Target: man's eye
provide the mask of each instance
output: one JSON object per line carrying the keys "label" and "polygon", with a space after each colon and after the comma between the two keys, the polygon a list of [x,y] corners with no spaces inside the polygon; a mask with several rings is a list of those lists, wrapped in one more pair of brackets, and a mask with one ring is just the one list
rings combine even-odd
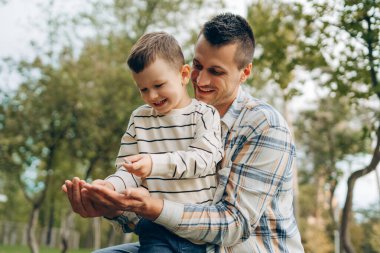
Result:
{"label": "man's eye", "polygon": [[201,70],[202,68],[203,67],[199,64],[195,63],[193,63],[193,68],[197,70]]}
{"label": "man's eye", "polygon": [[223,74],[223,72],[220,72],[216,70],[212,69],[210,69],[209,72],[213,75],[219,76]]}

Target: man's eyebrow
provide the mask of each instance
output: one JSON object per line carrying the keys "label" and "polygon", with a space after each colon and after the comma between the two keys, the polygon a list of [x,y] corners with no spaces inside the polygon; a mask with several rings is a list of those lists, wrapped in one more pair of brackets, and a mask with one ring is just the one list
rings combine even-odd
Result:
{"label": "man's eyebrow", "polygon": [[221,70],[225,72],[227,72],[227,70],[226,69],[222,67],[217,65],[213,65],[213,66],[208,67],[208,69],[214,69]]}
{"label": "man's eyebrow", "polygon": [[[227,70],[221,66],[217,65],[213,65],[207,68],[208,69],[216,69],[221,70],[225,72],[227,72]],[[195,58],[193,58],[193,62],[201,65],[203,64],[199,62],[200,61]]]}

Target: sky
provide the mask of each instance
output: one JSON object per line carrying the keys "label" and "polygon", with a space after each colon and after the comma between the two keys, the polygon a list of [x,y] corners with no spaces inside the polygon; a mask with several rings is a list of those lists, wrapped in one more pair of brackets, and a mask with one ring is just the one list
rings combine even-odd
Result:
{"label": "sky", "polygon": [[[9,0],[8,4],[4,5],[0,5],[0,58],[6,57],[10,57],[14,59],[25,59],[35,55],[30,46],[30,41],[34,40],[41,43],[45,38],[38,28],[38,22],[41,18],[41,13],[37,4],[47,1],[39,0]],[[370,174],[361,178],[356,183],[353,202],[354,208],[363,208],[367,207],[371,204],[380,202],[375,173]],[[346,191],[347,191],[346,180],[348,176],[349,167],[351,167],[351,171],[362,168],[369,160],[368,156],[364,158],[356,159],[350,165],[344,164],[339,165],[346,171],[344,178],[338,186],[337,193],[339,205],[343,207]],[[245,4],[250,1],[246,0],[236,0],[234,1],[226,1],[227,5],[226,10],[245,16],[246,12]],[[64,11],[73,12],[73,10],[82,8],[81,4],[84,1],[72,0],[67,0],[63,1],[58,1],[56,11]],[[19,81],[19,77],[12,75],[7,75],[6,80],[0,73],[0,87],[4,87],[14,89]],[[309,100],[313,97],[311,92],[307,93],[305,96],[299,98],[297,102],[294,106],[302,108],[306,106]],[[1,66],[5,72],[4,66]]]}

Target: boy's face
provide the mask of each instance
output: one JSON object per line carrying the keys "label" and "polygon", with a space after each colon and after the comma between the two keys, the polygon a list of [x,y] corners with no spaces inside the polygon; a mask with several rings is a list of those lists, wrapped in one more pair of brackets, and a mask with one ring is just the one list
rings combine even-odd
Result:
{"label": "boy's face", "polygon": [[169,112],[173,109],[178,109],[187,106],[190,102],[190,98],[187,93],[186,86],[189,79],[190,72],[190,68],[188,65],[184,65],[181,70],[178,70],[166,61],[157,56],[156,60],[142,71],[138,73],[132,72],[133,77],[140,91],[143,101],[155,109],[158,113],[165,114]]}
{"label": "boy's face", "polygon": [[196,43],[192,69],[191,78],[194,87],[195,95],[197,99],[212,105],[218,110],[221,116],[223,116],[236,97],[240,84],[246,80],[250,73],[252,64],[247,65],[244,69],[239,70],[235,58],[235,53],[237,48],[237,44],[230,44],[219,47],[216,47],[212,45],[201,35]]}

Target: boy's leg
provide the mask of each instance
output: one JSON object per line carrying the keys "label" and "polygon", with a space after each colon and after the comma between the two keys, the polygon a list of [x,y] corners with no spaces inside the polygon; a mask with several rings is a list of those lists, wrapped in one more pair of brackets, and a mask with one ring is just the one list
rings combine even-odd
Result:
{"label": "boy's leg", "polygon": [[155,223],[149,220],[141,219],[139,223],[136,228],[136,231],[139,235],[140,246],[139,253],[149,253],[153,252],[172,253],[206,253],[206,246],[194,244],[189,241],[174,234],[162,226]]}
{"label": "boy's leg", "polygon": [[92,253],[138,253],[139,247],[139,243],[128,243],[126,244],[118,245],[101,249],[93,251]]}
{"label": "boy's leg", "polygon": [[151,221],[144,219],[140,219],[140,220],[136,227],[135,231],[139,237],[140,247],[138,253],[150,253],[154,252],[167,253],[174,253],[170,245],[167,240],[168,233],[169,233],[166,229],[159,225]]}

